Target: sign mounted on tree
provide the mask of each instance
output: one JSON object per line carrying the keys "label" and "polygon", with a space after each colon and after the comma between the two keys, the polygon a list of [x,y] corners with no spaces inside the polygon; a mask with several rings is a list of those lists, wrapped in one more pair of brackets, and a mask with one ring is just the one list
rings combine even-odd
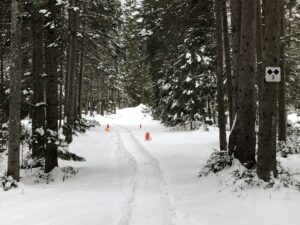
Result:
{"label": "sign mounted on tree", "polygon": [[281,80],[281,68],[279,67],[266,67],[266,73],[265,78],[266,82],[280,82]]}

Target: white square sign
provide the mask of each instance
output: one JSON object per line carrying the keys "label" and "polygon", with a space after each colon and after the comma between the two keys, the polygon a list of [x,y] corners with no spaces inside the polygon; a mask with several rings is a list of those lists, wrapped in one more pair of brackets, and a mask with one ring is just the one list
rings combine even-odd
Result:
{"label": "white square sign", "polygon": [[266,71],[265,78],[266,82],[280,82],[281,80],[281,68],[279,67],[266,67]]}

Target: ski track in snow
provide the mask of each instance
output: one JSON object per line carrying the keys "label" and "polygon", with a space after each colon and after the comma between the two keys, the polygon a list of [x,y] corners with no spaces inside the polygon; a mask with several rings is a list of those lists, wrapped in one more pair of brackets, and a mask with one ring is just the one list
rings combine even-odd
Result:
{"label": "ski track in snow", "polygon": [[[139,224],[150,225],[156,224],[165,225],[174,225],[173,220],[175,214],[174,210],[171,206],[170,201],[161,169],[158,160],[154,157],[142,146],[129,129],[119,126],[118,125],[117,134],[119,151],[128,159],[130,167],[135,169],[132,171],[134,178],[129,180],[129,185],[131,186],[129,195],[126,198],[123,205],[121,218],[118,225],[141,225]],[[149,216],[147,218],[140,216],[145,214]]]}
{"label": "ski track in snow", "polygon": [[134,157],[127,151],[121,138],[121,136],[119,132],[117,132],[117,137],[118,151],[117,153],[121,154],[124,158],[128,160],[128,164],[133,175],[133,177],[129,178],[129,185],[132,187],[129,189],[129,193],[127,193],[127,197],[126,197],[122,207],[122,216],[120,220],[119,221],[118,225],[129,225],[132,215],[132,210],[135,197],[135,194],[137,186],[137,163]]}

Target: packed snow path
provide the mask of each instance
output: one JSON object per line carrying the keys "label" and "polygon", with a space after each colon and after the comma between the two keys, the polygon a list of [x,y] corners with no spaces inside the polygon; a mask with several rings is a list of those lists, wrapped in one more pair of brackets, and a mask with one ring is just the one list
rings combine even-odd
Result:
{"label": "packed snow path", "polygon": [[[196,176],[214,148],[218,148],[218,128],[212,128],[208,131],[203,130],[193,131],[179,131],[167,129],[142,111],[143,106],[121,110],[114,115],[104,117],[96,116],[101,125],[92,129],[85,134],[75,137],[73,143],[69,146],[71,151],[86,158],[86,162],[71,162],[59,161],[60,167],[71,166],[80,171],[77,175],[63,181],[60,169],[54,170],[52,174],[55,181],[49,184],[41,183],[35,183],[30,172],[23,175],[19,188],[5,192],[0,190],[0,225],[158,225],[264,225],[268,224],[277,225],[299,225],[300,195],[298,191],[288,189],[276,190],[262,190],[254,187],[250,189],[235,192],[233,187],[225,185],[228,177],[214,176],[200,179]],[[297,155],[286,162],[292,165],[299,166],[300,159]],[[145,134],[148,130],[153,138],[150,142],[145,141]],[[110,124],[111,132],[104,132],[105,125]]]}
{"label": "packed snow path", "polygon": [[169,225],[173,225],[174,212],[170,205],[168,193],[166,190],[165,183],[162,176],[162,172],[158,161],[142,146],[129,129],[119,127],[117,128],[119,149],[130,158],[134,169],[134,177],[131,183],[131,191],[125,202],[123,209],[123,214],[118,225],[141,225],[139,224],[148,225],[158,224]]}

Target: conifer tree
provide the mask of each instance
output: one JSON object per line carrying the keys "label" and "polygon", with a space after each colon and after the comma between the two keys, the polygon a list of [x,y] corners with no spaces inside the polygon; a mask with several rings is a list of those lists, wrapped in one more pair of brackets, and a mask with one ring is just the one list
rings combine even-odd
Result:
{"label": "conifer tree", "polygon": [[21,89],[22,67],[22,41],[21,30],[22,26],[21,5],[21,0],[12,0],[11,7],[11,51],[10,66],[11,76],[10,93],[9,116],[9,129],[8,152],[8,164],[7,175],[12,176],[15,180],[20,181],[20,153],[21,119],[20,115],[21,107]]}
{"label": "conifer tree", "polygon": [[58,32],[59,11],[61,6],[54,1],[48,0],[46,3],[45,7],[50,14],[45,20],[45,61],[46,83],[46,119],[47,139],[45,157],[45,172],[48,173],[49,172],[58,165],[58,148],[57,144],[58,136],[58,103],[58,70],[59,62],[58,64],[59,48],[58,41],[59,37]]}
{"label": "conifer tree", "polygon": [[32,51],[32,75],[34,83],[33,86],[34,95],[33,100],[32,126],[33,141],[32,148],[33,156],[37,157],[41,157],[42,152],[45,150],[45,139],[43,135],[45,127],[45,105],[44,95],[45,91],[44,78],[44,59],[43,50],[44,46],[43,39],[43,14],[40,12],[43,8],[42,1],[33,1],[31,7],[32,8],[31,23],[32,37],[31,35]]}
{"label": "conifer tree", "polygon": [[223,33],[222,12],[222,5],[221,1],[215,1],[216,30],[217,48],[217,72],[216,70],[217,76],[217,86],[218,84],[217,93],[218,117],[219,134],[220,150],[227,150],[226,131],[226,118],[225,113],[224,92],[224,87],[223,66],[223,58],[224,60],[223,51],[224,51],[223,44]]}
{"label": "conifer tree", "polygon": [[[257,171],[259,178],[268,181],[271,179],[272,175],[277,177],[276,158],[276,145],[277,105],[277,84],[273,82],[263,82],[261,93],[262,99],[259,111],[262,116],[259,121],[258,147],[257,166]],[[265,29],[263,43],[263,65],[273,67],[280,66],[280,0],[265,0]],[[260,74],[260,76],[264,76],[264,74]]]}

